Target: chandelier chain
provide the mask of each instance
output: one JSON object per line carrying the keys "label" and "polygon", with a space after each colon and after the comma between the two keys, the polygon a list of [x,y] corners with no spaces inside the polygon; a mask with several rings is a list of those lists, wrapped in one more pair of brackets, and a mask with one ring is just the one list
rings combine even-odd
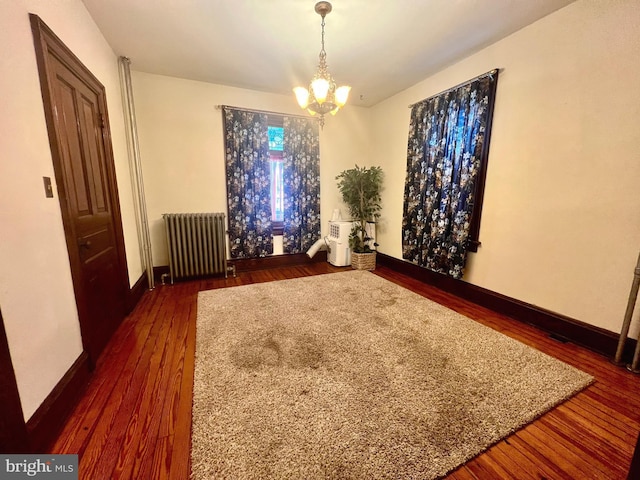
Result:
{"label": "chandelier chain", "polygon": [[321,60],[326,60],[325,41],[325,15],[322,15],[321,30],[321,47],[320,56]]}

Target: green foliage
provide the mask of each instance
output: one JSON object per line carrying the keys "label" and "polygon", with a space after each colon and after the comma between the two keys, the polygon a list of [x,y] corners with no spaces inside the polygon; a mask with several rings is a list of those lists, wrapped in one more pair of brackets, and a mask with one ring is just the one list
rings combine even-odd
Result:
{"label": "green foliage", "polygon": [[338,188],[342,196],[343,201],[349,209],[350,216],[354,223],[349,240],[349,244],[352,251],[358,253],[364,253],[373,251],[368,243],[372,239],[368,236],[366,227],[368,222],[376,222],[380,215],[381,205],[380,192],[382,188],[383,174],[381,167],[360,167],[356,164],[355,168],[345,170],[335,177],[338,182]]}

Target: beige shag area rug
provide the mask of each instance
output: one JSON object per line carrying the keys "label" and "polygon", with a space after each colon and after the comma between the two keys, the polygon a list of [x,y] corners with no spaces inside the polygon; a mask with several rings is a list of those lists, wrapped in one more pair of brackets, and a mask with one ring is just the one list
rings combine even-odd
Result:
{"label": "beige shag area rug", "polygon": [[198,300],[196,358],[192,427],[192,479],[430,479],[440,477],[584,388],[594,380],[588,375],[365,270],[338,273],[200,292]]}

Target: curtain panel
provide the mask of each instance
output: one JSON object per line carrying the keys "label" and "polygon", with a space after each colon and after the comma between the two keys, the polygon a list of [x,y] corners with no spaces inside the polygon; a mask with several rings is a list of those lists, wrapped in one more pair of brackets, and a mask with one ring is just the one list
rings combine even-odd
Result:
{"label": "curtain panel", "polygon": [[268,114],[223,107],[225,153],[229,226],[228,230],[230,245],[230,258],[245,258],[262,257],[273,253],[272,230],[272,219],[270,197],[270,164],[268,148]]}
{"label": "curtain panel", "polygon": [[308,118],[283,116],[284,134],[283,157],[284,204],[283,253],[299,253],[306,252],[321,236],[320,212],[319,132],[317,122]]}
{"label": "curtain panel", "polygon": [[472,223],[476,222],[475,231],[477,235],[481,203],[488,150],[490,129],[497,79],[497,71],[479,77],[463,85],[417,103],[412,106],[408,140],[407,165],[404,198],[402,236],[403,258],[423,267],[457,278],[463,275],[472,227]]}

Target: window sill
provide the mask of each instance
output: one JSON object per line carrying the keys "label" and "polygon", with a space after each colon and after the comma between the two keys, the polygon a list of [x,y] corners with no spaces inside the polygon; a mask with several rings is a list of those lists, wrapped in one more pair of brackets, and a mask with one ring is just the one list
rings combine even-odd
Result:
{"label": "window sill", "polygon": [[284,222],[280,222],[274,221],[272,223],[272,235],[275,236],[282,236],[284,231]]}

